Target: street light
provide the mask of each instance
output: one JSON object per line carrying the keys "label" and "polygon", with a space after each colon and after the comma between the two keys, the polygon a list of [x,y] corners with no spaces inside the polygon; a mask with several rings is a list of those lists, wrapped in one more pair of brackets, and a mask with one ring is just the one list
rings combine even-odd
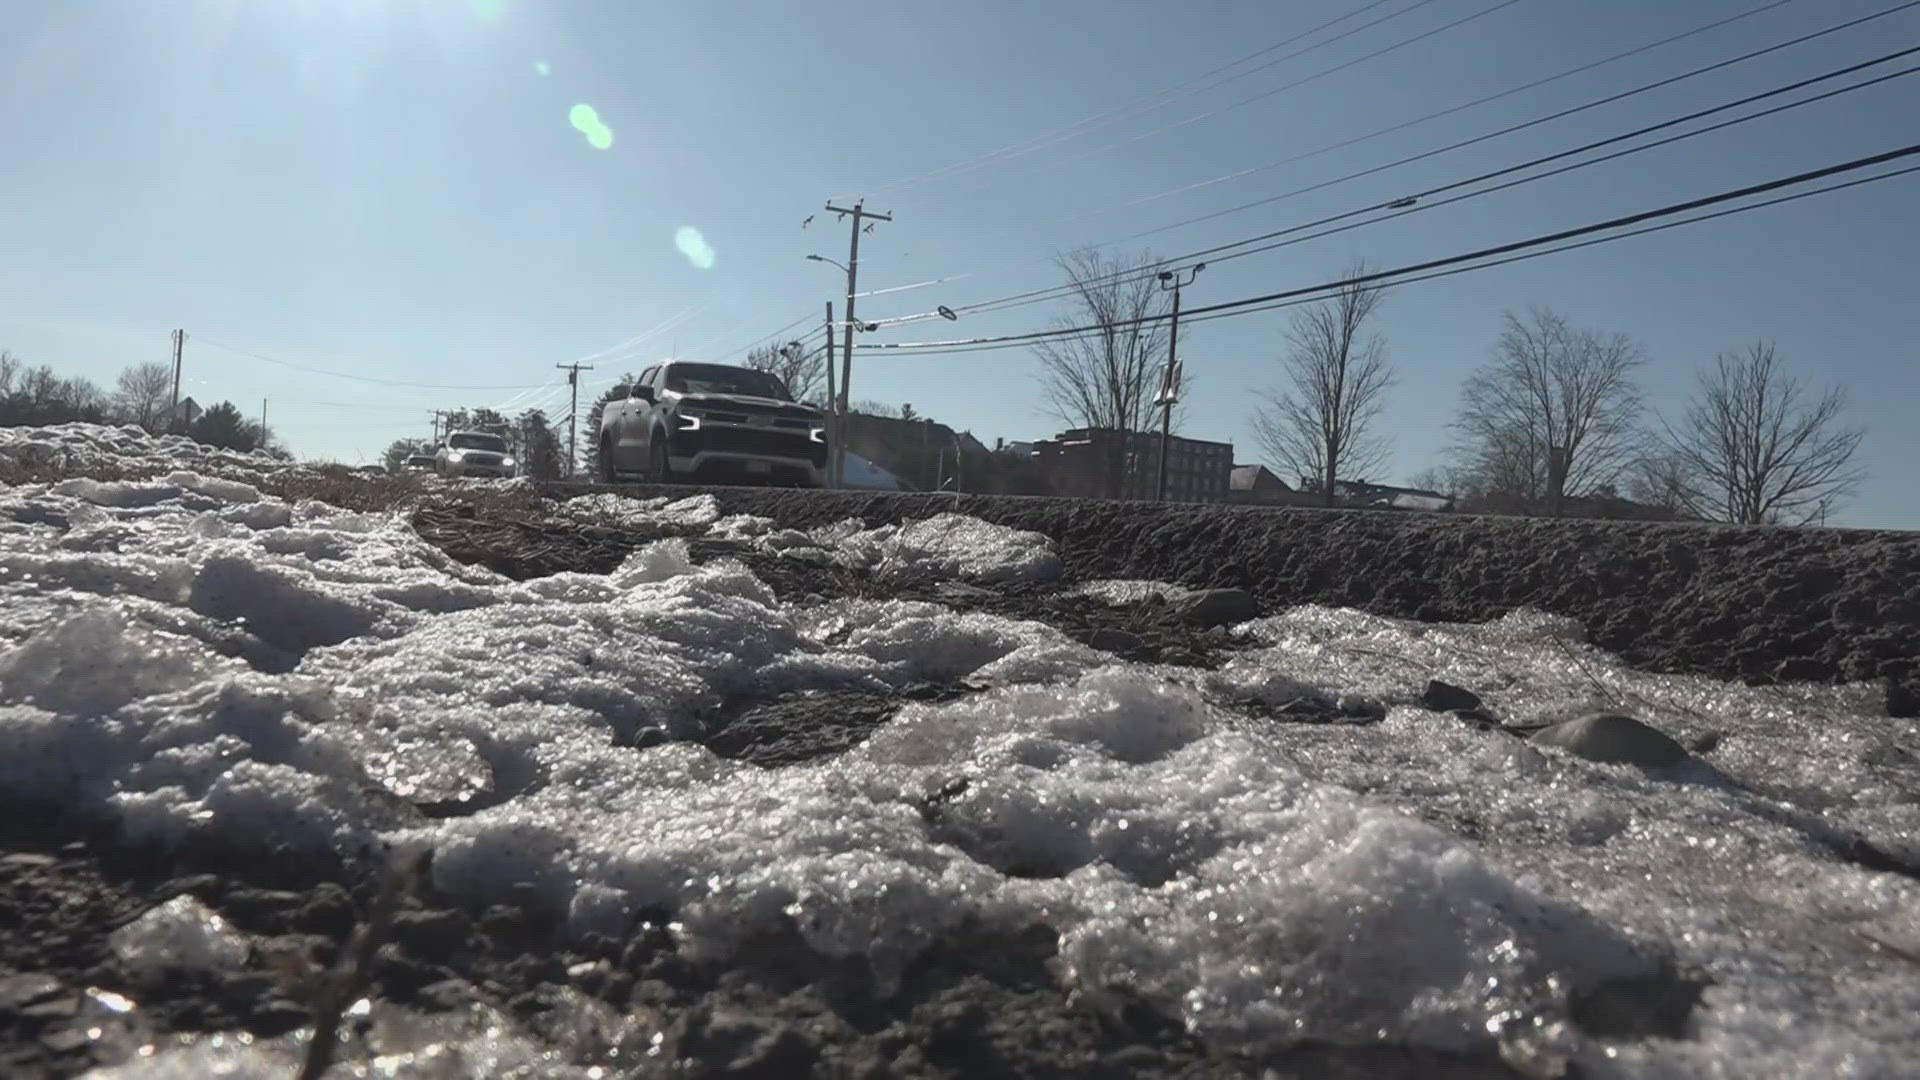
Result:
{"label": "street light", "polygon": [[844,272],[848,272],[846,266],[835,260],[815,254],[808,254],[806,257],[807,260],[827,263],[839,268]]}

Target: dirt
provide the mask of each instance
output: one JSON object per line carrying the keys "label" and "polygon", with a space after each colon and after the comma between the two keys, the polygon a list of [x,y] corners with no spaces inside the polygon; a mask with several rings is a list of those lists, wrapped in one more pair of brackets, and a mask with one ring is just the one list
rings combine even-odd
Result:
{"label": "dirt", "polygon": [[[1265,509],[963,495],[879,494],[712,488],[724,512],[768,516],[783,528],[808,528],[852,517],[875,523],[956,512],[1050,536],[1072,577],[1150,578],[1197,587],[1239,587],[1254,593],[1264,611],[1315,602],[1422,621],[1484,621],[1523,605],[1581,620],[1595,643],[1647,671],[1700,674],[1752,683],[1883,681],[1892,716],[1920,716],[1920,712],[1920,533],[1517,518],[1301,508]],[[685,494],[687,489],[647,488],[643,494]]]}

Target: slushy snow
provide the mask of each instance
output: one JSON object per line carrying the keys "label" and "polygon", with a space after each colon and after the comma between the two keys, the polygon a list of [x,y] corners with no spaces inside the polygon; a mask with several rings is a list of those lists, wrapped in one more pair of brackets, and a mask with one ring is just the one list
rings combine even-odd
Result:
{"label": "slushy snow", "polygon": [[[1835,857],[1853,835],[1910,858],[1918,854],[1913,722],[1886,719],[1862,688],[1762,688],[1635,672],[1586,642],[1574,622],[1522,611],[1485,625],[1425,625],[1307,606],[1240,627],[1256,643],[1213,673],[1121,662],[1044,625],[904,600],[784,604],[740,562],[693,563],[684,540],[655,541],[609,575],[562,574],[524,584],[453,562],[413,533],[404,517],[280,502],[173,442],[77,427],[0,432],[0,450],[85,462],[178,459],[155,479],[0,488],[0,793],[65,801],[113,816],[135,841],[167,845],[199,831],[353,854],[387,843],[431,845],[438,892],[476,907],[531,892],[580,935],[619,927],[641,906],[671,907],[684,949],[725,960],[758,922],[789,917],[821,952],[866,958],[884,988],[940,932],[969,918],[1058,929],[1067,980],[1096,1009],[1120,988],[1149,997],[1203,1036],[1248,1048],[1299,1040],[1468,1048],[1493,1038],[1516,1065],[1574,1060],[1591,1076],[1897,1076],[1920,1060],[1920,979],[1888,949],[1920,950],[1920,884]],[[1046,538],[951,514],[873,530],[854,522],[801,534],[721,512],[711,498],[613,503],[603,496],[566,504],[583,522],[662,523],[870,572],[995,583],[1049,580],[1060,565]],[[909,704],[854,752],[768,771],[681,741],[634,750],[643,727],[691,737],[716,710],[798,690],[895,688],[961,680],[984,689],[948,704]],[[1601,705],[1631,712],[1678,737],[1723,733],[1713,758],[1663,773],[1591,763],[1418,707],[1428,677],[1475,688],[1502,717],[1555,720]],[[386,1058],[420,1066],[354,1075],[568,1074],[497,1016],[429,1019],[379,1006],[396,1031]],[[1586,1036],[1569,1020],[1571,996],[1672,963],[1711,979],[1686,1040]],[[200,1037],[103,1075],[282,1075],[295,1044]],[[196,965],[229,964],[243,941],[178,901],[120,931],[113,946],[131,959],[169,948]],[[1219,703],[1305,696],[1375,703],[1386,719],[1363,726],[1262,722]],[[1088,593],[1124,603],[1160,589],[1116,582]],[[425,817],[427,804],[473,806],[466,816]],[[947,792],[935,821],[920,813],[932,792]]]}

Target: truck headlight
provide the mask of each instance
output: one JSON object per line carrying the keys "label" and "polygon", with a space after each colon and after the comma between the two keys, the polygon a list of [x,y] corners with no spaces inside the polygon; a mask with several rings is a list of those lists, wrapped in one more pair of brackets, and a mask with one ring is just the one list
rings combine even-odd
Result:
{"label": "truck headlight", "polygon": [[698,431],[701,426],[701,418],[698,414],[690,413],[681,413],[677,415],[678,431]]}
{"label": "truck headlight", "polygon": [[826,435],[826,429],[823,427],[812,427],[809,432],[809,437],[812,442],[816,443],[825,444],[827,440]]}
{"label": "truck headlight", "polygon": [[517,465],[515,459],[511,456],[504,456],[502,460],[502,465],[507,468],[513,468]]}

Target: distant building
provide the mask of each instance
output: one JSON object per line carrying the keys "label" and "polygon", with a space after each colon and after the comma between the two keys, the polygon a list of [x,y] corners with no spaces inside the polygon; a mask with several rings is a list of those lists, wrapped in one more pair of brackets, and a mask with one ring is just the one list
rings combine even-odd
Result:
{"label": "distant building", "polygon": [[1314,505],[1324,501],[1311,492],[1297,491],[1263,465],[1237,465],[1231,469],[1227,502],[1244,505]]}
{"label": "distant building", "polygon": [[[1121,472],[1118,498],[1154,500],[1158,491],[1161,437],[1156,433],[1119,431],[1102,428],[1071,429],[1035,444],[1034,459],[1055,494],[1073,497],[1107,497],[1113,494],[1109,481],[1109,469],[1117,460]],[[1169,502],[1228,502],[1233,458],[1232,444],[1174,437],[1168,440],[1166,493]]]}
{"label": "distant building", "polygon": [[947,490],[966,489],[967,471],[983,472],[989,450],[969,433],[960,432],[926,417],[901,418],[850,412],[847,417],[845,444],[849,452],[863,457],[904,484],[908,490]]}
{"label": "distant building", "polygon": [[205,412],[190,395],[180,400],[175,408],[173,415],[173,430],[183,431],[190,427]]}

